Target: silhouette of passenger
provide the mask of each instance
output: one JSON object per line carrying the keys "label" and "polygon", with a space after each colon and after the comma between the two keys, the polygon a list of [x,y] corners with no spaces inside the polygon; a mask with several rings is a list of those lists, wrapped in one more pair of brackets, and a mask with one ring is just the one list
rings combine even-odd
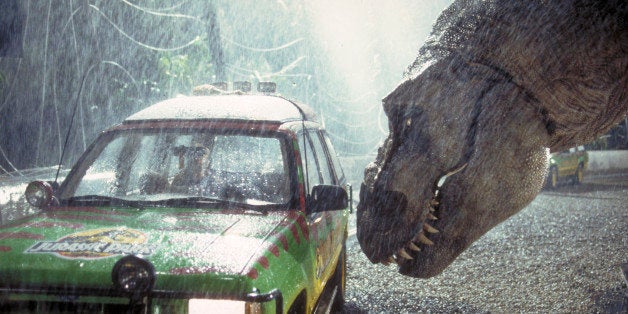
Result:
{"label": "silhouette of passenger", "polygon": [[182,163],[184,158],[187,163],[184,168],[179,171],[175,176],[171,184],[173,189],[179,191],[192,187],[201,183],[208,165],[209,149],[200,145],[195,145],[197,146],[187,148],[185,152],[179,155],[180,161]]}

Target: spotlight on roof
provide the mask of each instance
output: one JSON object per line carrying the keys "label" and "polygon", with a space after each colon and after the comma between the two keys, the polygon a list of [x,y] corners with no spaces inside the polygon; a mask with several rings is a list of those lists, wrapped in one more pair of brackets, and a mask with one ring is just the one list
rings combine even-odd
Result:
{"label": "spotlight on roof", "polygon": [[274,82],[259,82],[258,85],[258,92],[265,93],[275,93],[276,91],[276,83]]}
{"label": "spotlight on roof", "polygon": [[240,91],[246,93],[251,91],[251,82],[245,81],[234,81],[233,84],[233,90],[236,91]]}
{"label": "spotlight on roof", "polygon": [[212,86],[218,89],[223,91],[227,91],[228,89],[228,83],[226,82],[215,82],[210,84],[212,85]]}

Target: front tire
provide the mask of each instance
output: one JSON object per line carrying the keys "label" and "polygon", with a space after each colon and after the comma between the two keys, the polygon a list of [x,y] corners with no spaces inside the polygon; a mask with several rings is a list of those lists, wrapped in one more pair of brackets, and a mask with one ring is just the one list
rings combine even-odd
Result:
{"label": "front tire", "polygon": [[332,313],[338,313],[343,312],[345,299],[346,273],[346,245],[343,246],[333,277],[331,281],[332,285],[337,288],[336,294],[332,304]]}

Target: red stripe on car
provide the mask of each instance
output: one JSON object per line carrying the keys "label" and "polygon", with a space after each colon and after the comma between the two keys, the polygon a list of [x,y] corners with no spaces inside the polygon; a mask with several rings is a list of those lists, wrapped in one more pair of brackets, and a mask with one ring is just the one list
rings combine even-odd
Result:
{"label": "red stripe on car", "polygon": [[83,224],[78,223],[60,222],[38,222],[28,225],[28,227],[41,228],[48,228],[65,227],[74,229],[78,229],[83,227]]}
{"label": "red stripe on car", "polygon": [[258,261],[260,264],[264,269],[268,269],[269,265],[269,259],[264,256],[262,256]]}
{"label": "red stripe on car", "polygon": [[279,234],[279,239],[281,242],[283,246],[284,251],[288,251],[289,245],[288,246],[288,241],[287,237],[283,234],[281,234],[280,236]]}
{"label": "red stripe on car", "polygon": [[289,228],[293,235],[297,244],[300,244],[300,239],[297,227],[294,224],[289,227],[291,228]]}
{"label": "red stripe on car", "polygon": [[279,257],[279,247],[278,249],[277,245],[273,244],[269,247],[269,251],[274,255],[277,257]]}
{"label": "red stripe on car", "polygon": [[258,277],[258,272],[255,268],[251,268],[251,269],[247,274],[248,277],[252,279],[257,279]]}
{"label": "red stripe on car", "polygon": [[95,220],[103,221],[118,222],[123,222],[123,220],[119,219],[101,216],[95,216],[73,215],[68,215],[53,213],[48,213],[45,215],[49,218],[58,219],[80,220],[90,221]]}
{"label": "red stripe on car", "polygon": [[300,214],[296,220],[296,221],[301,228],[301,230],[305,238],[308,239],[309,237],[309,231],[308,226],[305,220],[305,217],[301,215]]}
{"label": "red stripe on car", "polygon": [[0,234],[0,239],[43,239],[44,237],[43,235],[26,232],[3,232],[1,233]]}

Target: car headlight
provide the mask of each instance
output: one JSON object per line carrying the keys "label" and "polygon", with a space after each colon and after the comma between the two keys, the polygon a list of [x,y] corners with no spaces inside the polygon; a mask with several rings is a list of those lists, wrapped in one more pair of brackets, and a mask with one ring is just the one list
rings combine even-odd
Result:
{"label": "car headlight", "polygon": [[153,288],[155,281],[155,273],[154,266],[149,262],[133,255],[129,255],[122,258],[116,262],[112,270],[112,280],[115,287],[124,292],[131,294],[143,294],[148,292]]}
{"label": "car headlight", "polygon": [[33,206],[40,208],[50,205],[52,199],[53,191],[52,187],[48,182],[40,181],[33,181],[27,185],[25,192],[25,197],[28,203]]}
{"label": "car headlight", "polygon": [[188,302],[188,313],[192,314],[195,313],[245,313],[250,314],[261,313],[261,304],[242,301],[230,300],[204,299],[190,299]]}

